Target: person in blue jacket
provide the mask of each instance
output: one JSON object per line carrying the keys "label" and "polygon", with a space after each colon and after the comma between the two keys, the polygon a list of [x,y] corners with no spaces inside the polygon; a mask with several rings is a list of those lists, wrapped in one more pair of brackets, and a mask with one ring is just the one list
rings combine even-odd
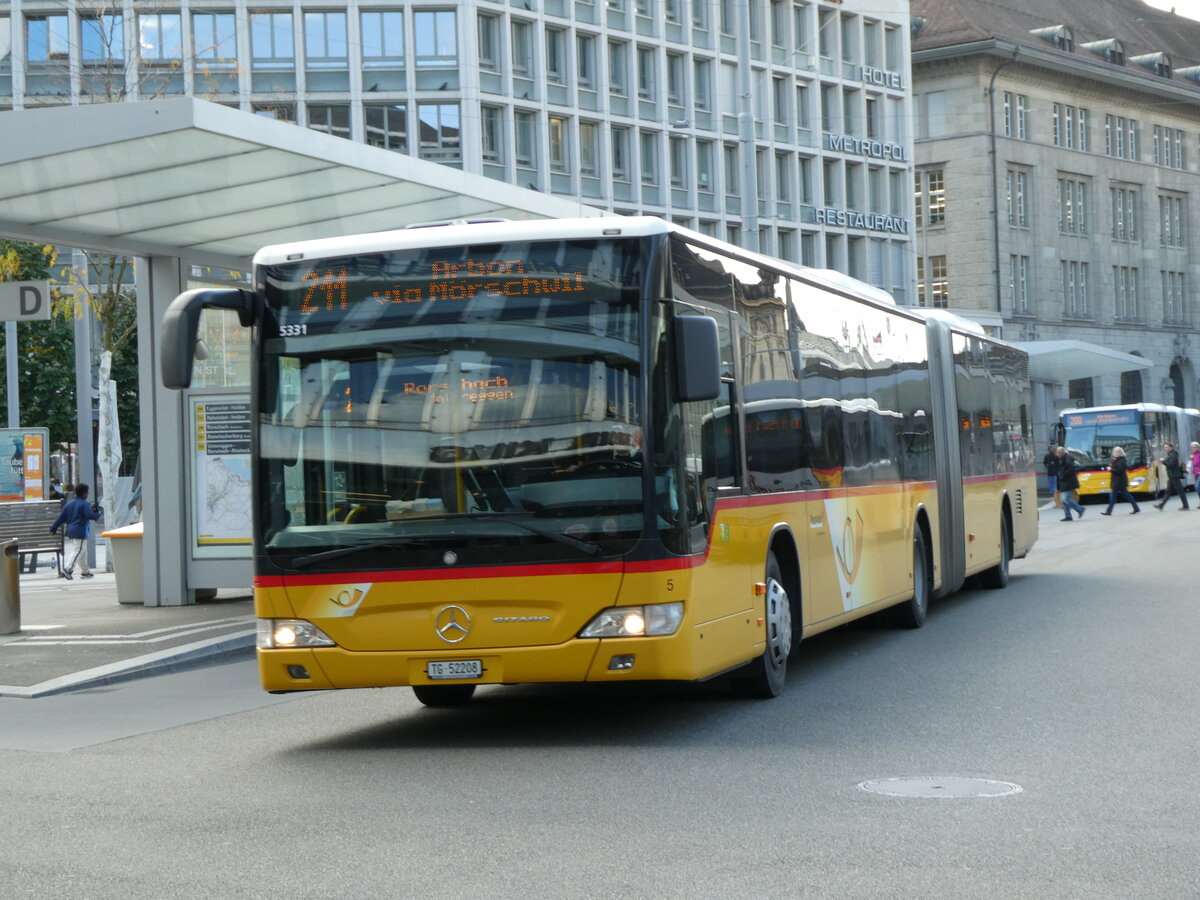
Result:
{"label": "person in blue jacket", "polygon": [[97,503],[88,503],[89,485],[80,482],[75,489],[75,499],[68,501],[63,507],[50,529],[50,533],[56,533],[59,527],[65,525],[64,577],[72,580],[74,567],[79,564],[82,578],[90,578],[93,574],[89,567],[86,550],[86,542],[90,528],[90,522],[99,519],[102,514]]}

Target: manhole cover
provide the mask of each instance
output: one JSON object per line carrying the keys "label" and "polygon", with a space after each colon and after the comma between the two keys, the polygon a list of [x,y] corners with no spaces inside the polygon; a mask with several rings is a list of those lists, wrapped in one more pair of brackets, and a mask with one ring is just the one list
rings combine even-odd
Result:
{"label": "manhole cover", "polygon": [[1007,782],[980,778],[958,777],[917,776],[877,779],[864,782],[858,785],[863,791],[891,796],[909,798],[947,798],[996,797],[1011,795],[1023,791],[1020,786]]}

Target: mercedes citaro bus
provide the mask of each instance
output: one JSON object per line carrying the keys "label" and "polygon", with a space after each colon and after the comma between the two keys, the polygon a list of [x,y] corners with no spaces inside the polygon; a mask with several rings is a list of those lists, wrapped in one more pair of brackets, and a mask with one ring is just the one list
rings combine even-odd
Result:
{"label": "mercedes citaro bus", "polygon": [[799,641],[871,613],[912,628],[923,624],[930,599],[959,589],[968,577],[998,588],[1036,540],[1037,516],[1027,356],[960,322],[921,316],[865,284],[765,258],[657,219],[600,217],[560,221],[464,223],[266,247],[255,256],[252,289],[192,290],[175,299],[164,319],[163,379],[170,388],[189,387],[200,310],[233,308],[252,329],[254,576],[261,681],[270,692],[409,685],[426,705],[464,703],[479,684],[706,679],[728,673],[736,692],[757,698],[777,695]]}

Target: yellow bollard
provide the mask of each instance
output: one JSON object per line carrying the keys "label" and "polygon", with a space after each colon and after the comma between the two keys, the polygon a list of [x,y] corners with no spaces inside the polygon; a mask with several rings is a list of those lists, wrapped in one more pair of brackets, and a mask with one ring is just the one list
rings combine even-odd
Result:
{"label": "yellow bollard", "polygon": [[2,577],[0,577],[0,634],[13,634],[20,631],[20,583],[19,578],[20,568],[17,539],[0,542],[0,566],[2,566]]}

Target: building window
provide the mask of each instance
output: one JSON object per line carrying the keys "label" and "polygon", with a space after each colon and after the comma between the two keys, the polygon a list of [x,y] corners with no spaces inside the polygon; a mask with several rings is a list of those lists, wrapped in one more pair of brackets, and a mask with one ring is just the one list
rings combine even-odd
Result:
{"label": "building window", "polygon": [[1087,111],[1073,106],[1056,103],[1052,107],[1052,130],[1054,146],[1066,149],[1074,149],[1087,150],[1086,127]]}
{"label": "building window", "polygon": [[917,295],[918,305],[924,307],[947,308],[949,304],[946,258],[943,254],[926,258],[917,257]]}
{"label": "building window", "polygon": [[32,16],[26,18],[26,60],[32,63],[41,63],[56,60],[66,61],[69,55],[70,46],[68,17],[65,13],[56,15]]}
{"label": "building window", "polygon": [[461,143],[459,107],[456,103],[419,103],[417,109],[419,136],[419,154],[421,158],[442,162],[461,160]]}
{"label": "building window", "polygon": [[428,11],[416,10],[413,14],[415,63],[419,67],[452,68],[458,64],[456,11],[451,10],[440,10]]}
{"label": "building window", "polygon": [[672,105],[679,106],[683,105],[685,94],[684,72],[685,58],[682,54],[668,53],[666,57],[667,77],[667,102]]}
{"label": "building window", "polygon": [[139,53],[142,61],[152,63],[164,63],[182,59],[181,15],[177,13],[145,13],[138,16],[139,42]]}
{"label": "building window", "polygon": [[477,18],[477,42],[478,62],[481,70],[492,72],[500,71],[501,62],[499,40],[500,17],[489,14],[480,14]]}
{"label": "building window", "polygon": [[670,182],[673,188],[683,188],[687,183],[688,157],[689,150],[688,139],[684,137],[670,136],[669,143]]}
{"label": "building window", "polygon": [[610,133],[611,145],[611,162],[614,181],[626,183],[630,182],[629,153],[630,131],[627,127],[613,126]]}
{"label": "building window", "polygon": [[545,33],[546,77],[547,81],[554,84],[564,84],[566,79],[566,32],[559,28],[546,28]]}
{"label": "building window", "polygon": [[1009,292],[1011,307],[1014,314],[1029,314],[1029,257],[1024,255],[1010,255]]}
{"label": "building window", "polygon": [[1112,187],[1110,193],[1111,237],[1115,240],[1132,242],[1137,240],[1137,201],[1138,191],[1129,187]]}
{"label": "building window", "polygon": [[1164,324],[1187,324],[1191,321],[1185,291],[1185,274],[1181,272],[1163,270],[1161,274],[1162,284],[1163,318]]}
{"label": "building window", "polygon": [[658,134],[654,132],[641,132],[639,138],[641,182],[646,185],[657,185],[659,181]]}
{"label": "building window", "polygon": [[1111,157],[1134,160],[1138,159],[1138,132],[1137,121],[1120,116],[1106,115],[1105,120],[1105,145],[1106,155]]}
{"label": "building window", "polygon": [[344,138],[350,138],[350,112],[348,104],[311,104],[307,105],[307,125],[309,129],[322,132]]}
{"label": "building window", "polygon": [[1064,299],[1064,315],[1069,317],[1080,318],[1088,316],[1089,311],[1088,292],[1088,263],[1070,260],[1061,260],[1061,267],[1062,286]]}
{"label": "building window", "polygon": [[296,124],[296,107],[294,103],[288,102],[281,103],[258,103],[252,104],[251,111],[256,115],[275,120]]}
{"label": "building window", "polygon": [[1183,198],[1179,196],[1160,195],[1159,199],[1160,213],[1160,242],[1163,246],[1174,247],[1185,247],[1183,231],[1184,216],[1183,211]]}
{"label": "building window", "polygon": [[551,170],[558,173],[564,173],[568,171],[569,153],[567,134],[568,123],[566,119],[558,116],[549,116],[547,122],[549,153],[549,165]]}
{"label": "building window", "polygon": [[945,200],[944,169],[915,171],[915,206],[917,227],[927,226],[940,226],[945,224]]}
{"label": "building window", "polygon": [[726,195],[736,195],[739,190],[739,183],[740,157],[738,145],[734,144],[724,144],[722,149],[724,189]]}
{"label": "building window", "polygon": [[696,145],[696,155],[697,187],[700,192],[707,193],[712,193],[714,188],[713,162],[714,158],[714,145],[712,141],[704,140],[697,140]]}
{"label": "building window", "polygon": [[791,156],[786,154],[775,154],[775,194],[777,202],[786,204],[792,202],[792,186],[791,182],[792,160]]}
{"label": "building window", "polygon": [[512,71],[517,76],[526,78],[530,77],[533,70],[532,43],[532,25],[528,22],[513,19],[510,28],[510,55]]}
{"label": "building window", "polygon": [[1003,92],[1003,119],[1005,136],[1023,140],[1027,140],[1027,114],[1028,98],[1024,95]]}
{"label": "building window", "polygon": [[372,146],[403,153],[408,153],[407,130],[407,110],[405,104],[366,103],[363,108],[364,112],[366,143]]}
{"label": "building window", "polygon": [[579,127],[580,175],[587,177],[595,177],[598,172],[598,156],[599,126],[593,122],[580,122]]}
{"label": "building window", "polygon": [[515,161],[518,166],[525,168],[534,168],[537,157],[536,152],[536,126],[533,112],[517,110],[514,114],[514,129]]}
{"label": "building window", "polygon": [[1058,219],[1059,231],[1064,233],[1084,235],[1088,233],[1088,183],[1071,178],[1058,178]]}
{"label": "building window", "polygon": [[197,13],[192,14],[192,32],[193,52],[197,60],[213,63],[225,61],[232,63],[237,60],[236,37],[236,22],[235,15],[231,13]]}
{"label": "building window", "polygon": [[711,110],[711,60],[703,59],[695,59],[693,67],[693,106],[698,110],[707,111]]}
{"label": "building window", "polygon": [[594,35],[587,35],[579,34],[576,39],[576,69],[578,87],[586,89],[595,89],[595,64],[596,39]]}
{"label": "building window", "polygon": [[1120,320],[1132,322],[1140,321],[1141,315],[1138,290],[1138,271],[1137,267],[1113,266],[1114,294],[1114,305],[1115,317]]}
{"label": "building window", "polygon": [[124,60],[124,43],[123,20],[120,14],[80,15],[81,47],[81,58],[84,63],[108,63]]}
{"label": "building window", "polygon": [[313,68],[345,68],[348,63],[348,55],[346,14],[342,12],[306,12],[304,16],[306,66]]}
{"label": "building window", "polygon": [[929,257],[929,275],[931,306],[935,308],[948,308],[949,304],[946,256],[939,255]]}
{"label": "building window", "polygon": [[1007,215],[1009,224],[1018,227],[1028,227],[1027,208],[1027,173],[1019,170],[1007,170]]}
{"label": "building window", "polygon": [[481,142],[482,160],[487,163],[502,164],[504,160],[504,147],[503,110],[498,107],[481,105]]}
{"label": "building window", "polygon": [[402,68],[404,57],[404,26],[403,13],[396,11],[364,11],[360,13],[363,65],[368,68]]}
{"label": "building window", "polygon": [[654,100],[656,93],[656,54],[654,49],[638,46],[637,55],[638,98],[645,100]]}
{"label": "building window", "polygon": [[252,63],[255,68],[277,68],[292,67],[294,60],[294,50],[292,17],[291,13],[265,12],[251,12],[250,16]]}
{"label": "building window", "polygon": [[1155,164],[1169,168],[1181,169],[1185,168],[1184,149],[1185,139],[1183,130],[1155,125],[1153,131],[1153,159]]}
{"label": "building window", "polygon": [[623,97],[628,96],[628,76],[627,72],[628,58],[628,44],[621,42],[610,41],[608,45],[609,91],[613,95]]}

